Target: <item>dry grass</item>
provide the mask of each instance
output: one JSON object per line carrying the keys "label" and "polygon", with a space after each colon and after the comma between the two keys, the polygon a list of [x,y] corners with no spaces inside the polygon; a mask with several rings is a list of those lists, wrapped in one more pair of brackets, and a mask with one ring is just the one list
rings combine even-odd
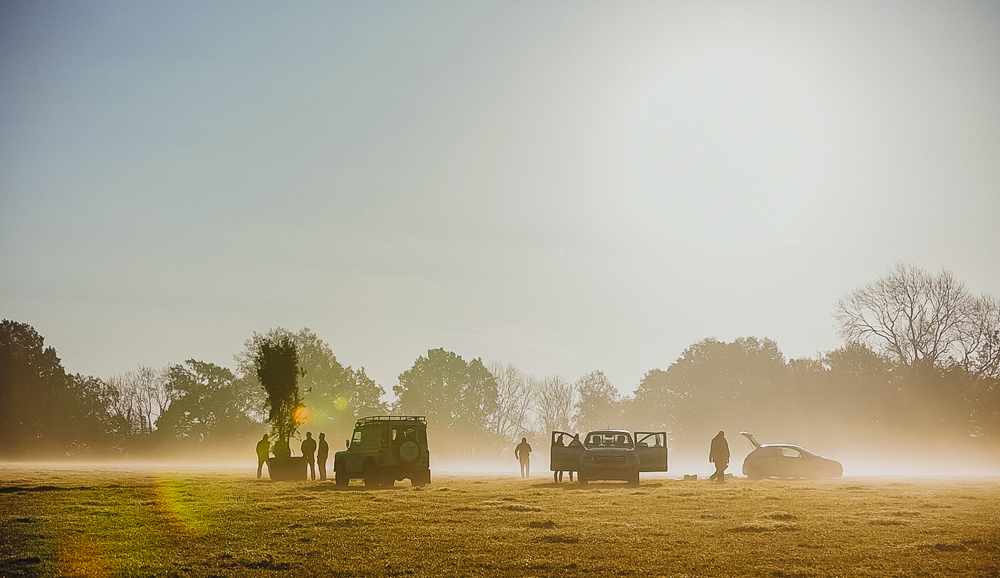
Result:
{"label": "dry grass", "polygon": [[755,576],[778,577],[861,576],[998,576],[1000,568],[1000,480],[941,481],[733,481],[725,485],[665,479],[644,480],[638,489],[619,484],[557,485],[540,478],[527,481],[514,477],[435,476],[433,484],[419,490],[402,481],[393,489],[370,491],[356,485],[340,491],[331,482],[273,483],[224,472],[198,473],[191,469],[98,471],[92,468],[50,468],[42,470],[0,465],[0,576],[271,576]]}

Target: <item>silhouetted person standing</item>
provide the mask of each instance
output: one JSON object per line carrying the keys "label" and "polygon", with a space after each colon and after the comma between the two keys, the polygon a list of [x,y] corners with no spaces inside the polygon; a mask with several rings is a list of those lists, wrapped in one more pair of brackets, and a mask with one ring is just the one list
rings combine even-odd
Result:
{"label": "silhouetted person standing", "polygon": [[529,455],[532,450],[530,445],[527,443],[526,438],[522,438],[522,442],[515,447],[515,457],[520,461],[521,477],[525,478],[529,477],[530,469],[530,459]]}
{"label": "silhouetted person standing", "polygon": [[329,447],[325,437],[325,433],[320,433],[319,436],[317,460],[320,477],[321,482],[326,479],[326,462],[328,458],[329,451]]}
{"label": "silhouetted person standing", "polygon": [[[580,433],[576,433],[573,437],[568,446],[568,448],[581,452],[583,451],[583,445],[579,437]],[[574,481],[574,471],[570,470],[569,473],[570,482]]]}
{"label": "silhouetted person standing", "polygon": [[256,450],[258,461],[257,478],[260,479],[262,475],[262,468],[264,464],[268,462],[270,447],[267,434],[264,434],[262,439],[257,443]]}
{"label": "silhouetted person standing", "polygon": [[709,478],[721,482],[725,482],[725,476],[724,472],[728,465],[730,457],[730,452],[728,443],[724,436],[724,432],[720,431],[712,440],[709,458],[709,462],[714,462],[716,467],[716,472]]}
{"label": "silhouetted person standing", "polygon": [[315,455],[317,447],[316,441],[312,437],[311,431],[306,433],[306,438],[301,445],[301,450],[311,473],[311,479],[314,480],[316,479]]}

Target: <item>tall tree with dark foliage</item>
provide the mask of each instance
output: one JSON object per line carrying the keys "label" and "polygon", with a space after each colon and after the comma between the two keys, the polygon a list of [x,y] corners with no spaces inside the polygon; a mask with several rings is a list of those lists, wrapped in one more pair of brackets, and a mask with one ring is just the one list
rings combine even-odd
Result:
{"label": "tall tree with dark foliage", "polygon": [[4,319],[0,324],[0,457],[21,459],[63,457],[78,457],[106,447],[112,439],[110,421],[102,395],[104,385],[97,379],[67,375],[54,348],[45,346],[43,338],[30,325]]}
{"label": "tall tree with dark foliage", "polygon": [[260,397],[257,392],[250,389],[245,381],[238,380],[229,369],[210,363],[189,359],[182,365],[172,365],[167,372],[167,387],[173,401],[157,420],[157,434],[170,442],[187,446],[204,445],[226,441],[248,441],[259,436],[260,423],[251,417],[259,412]]}
{"label": "tall tree with dark foliage", "polygon": [[303,374],[299,365],[297,349],[294,343],[286,337],[276,341],[261,336],[257,341],[256,353],[254,361],[259,382],[266,393],[265,409],[268,413],[267,420],[271,424],[273,434],[277,440],[274,447],[274,454],[278,457],[287,457],[290,453],[288,441],[296,433],[298,426],[303,420],[301,413],[304,407],[298,381]]}

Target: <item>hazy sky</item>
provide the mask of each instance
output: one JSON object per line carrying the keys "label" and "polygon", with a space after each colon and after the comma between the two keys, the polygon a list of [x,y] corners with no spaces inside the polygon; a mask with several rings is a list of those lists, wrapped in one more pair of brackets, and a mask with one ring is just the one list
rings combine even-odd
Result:
{"label": "hazy sky", "polygon": [[559,374],[570,380],[597,368],[628,393],[651,368],[666,368],[687,346],[703,338],[770,337],[790,357],[812,356],[840,345],[831,317],[837,298],[882,275],[896,260],[953,272],[975,292],[1000,296],[1000,5],[994,2],[348,2],[4,2],[0,3],[0,317],[32,324],[58,352],[67,370],[104,377],[146,365],[157,367],[191,358],[227,365],[255,329],[311,327],[346,365],[363,366],[386,390],[426,350],[443,346],[465,357],[510,362],[537,376]]}

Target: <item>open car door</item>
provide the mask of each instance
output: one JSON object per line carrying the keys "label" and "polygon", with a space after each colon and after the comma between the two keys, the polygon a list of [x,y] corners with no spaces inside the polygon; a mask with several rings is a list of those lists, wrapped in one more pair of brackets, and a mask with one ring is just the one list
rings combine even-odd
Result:
{"label": "open car door", "polygon": [[570,445],[573,439],[573,434],[559,431],[552,431],[550,451],[550,471],[579,471],[580,456],[582,452],[582,445]]}
{"label": "open car door", "polygon": [[634,432],[635,444],[635,449],[639,459],[639,470],[643,472],[664,471],[668,471],[668,457],[666,443],[666,432]]}

